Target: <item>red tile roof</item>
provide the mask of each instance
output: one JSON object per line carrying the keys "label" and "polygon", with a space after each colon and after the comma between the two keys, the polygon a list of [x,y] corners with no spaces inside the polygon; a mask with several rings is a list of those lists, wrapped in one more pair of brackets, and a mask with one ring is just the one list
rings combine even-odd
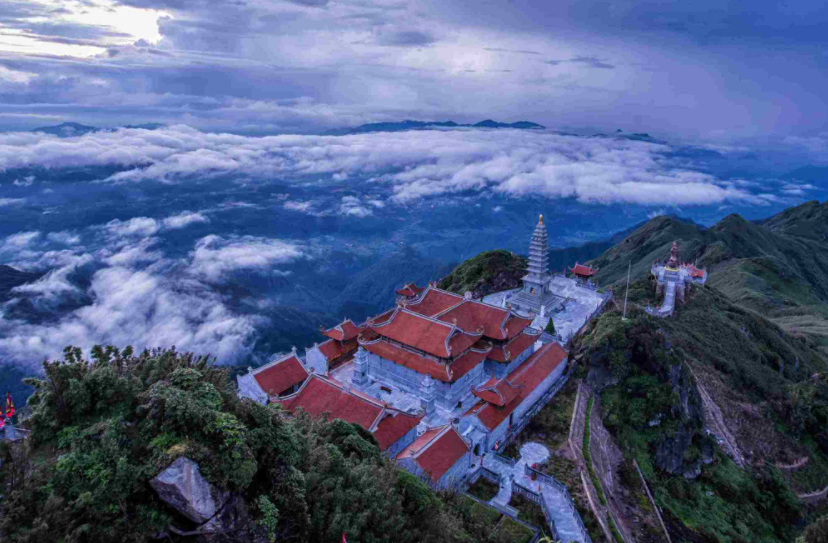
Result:
{"label": "red tile roof", "polygon": [[513,385],[505,378],[497,378],[493,376],[484,385],[472,389],[472,393],[476,396],[489,403],[502,407],[509,403],[517,397],[523,385]]}
{"label": "red tile roof", "polygon": [[[498,345],[494,346],[491,352],[487,357],[493,360],[500,362],[506,362],[515,358],[523,352],[539,339],[540,335],[531,335],[525,332],[514,338],[504,345]],[[507,361],[505,350],[508,351],[510,355]]]}
{"label": "red tile roof", "polygon": [[277,396],[295,385],[300,384],[307,378],[308,373],[294,354],[287,357],[273,362],[267,365],[253,371],[253,377],[265,393],[271,396]]}
{"label": "red tile roof", "polygon": [[380,335],[438,357],[449,358],[464,351],[479,339],[480,335],[468,333],[455,328],[450,325],[433,319],[427,318],[402,308],[398,308],[390,319],[384,323],[370,325],[371,329]]}
{"label": "red tile roof", "polygon": [[507,377],[508,381],[514,385],[524,385],[516,396],[502,407],[495,406],[485,401],[480,401],[464,414],[464,416],[476,415],[486,428],[493,430],[513,412],[550,373],[566,360],[567,354],[557,343],[553,342],[545,345],[521,364]]}
{"label": "red tile roof", "polygon": [[327,330],[323,330],[322,333],[326,336],[339,341],[346,341],[356,337],[364,327],[356,326],[351,320],[347,319],[345,321]]}
{"label": "red tile roof", "polygon": [[341,356],[355,353],[358,348],[358,343],[356,337],[355,337],[347,341],[343,342],[333,340],[329,340],[319,345],[319,349],[329,362],[335,360]]}
{"label": "red tile roof", "polygon": [[506,323],[505,327],[507,332],[506,337],[510,339],[515,337],[525,330],[532,322],[533,318],[526,318],[513,315]]}
{"label": "red tile roof", "polygon": [[381,420],[373,434],[380,446],[380,450],[386,450],[419,424],[425,414],[413,415],[394,410]]}
{"label": "red tile roof", "polygon": [[592,276],[598,271],[588,266],[583,265],[576,263],[576,265],[570,269],[574,274],[584,276]]}
{"label": "red tile roof", "polygon": [[486,353],[478,353],[470,350],[449,364],[444,364],[384,341],[362,345],[366,350],[385,359],[424,375],[429,374],[436,380],[449,383],[455,381],[470,371],[485,359]]}
{"label": "red tile roof", "polygon": [[689,267],[690,269],[690,273],[691,277],[704,277],[705,272],[702,270],[697,269],[692,263]]}
{"label": "red tile roof", "polygon": [[333,418],[338,418],[361,426],[367,429],[371,428],[384,409],[384,403],[346,391],[337,382],[323,378],[317,374],[312,374],[305,385],[295,394],[282,400],[282,404],[288,411],[293,411],[300,407],[310,414],[317,416],[327,412]]}
{"label": "red tile roof", "polygon": [[396,290],[396,293],[400,295],[409,297],[413,297],[417,295],[423,291],[427,287],[420,287],[412,283],[407,284],[403,286],[405,287]]}
{"label": "red tile roof", "polygon": [[315,417],[327,412],[332,419],[341,419],[361,426],[367,430],[372,431],[382,450],[386,450],[420,422],[424,414],[412,415],[390,407],[385,403],[375,399],[357,390],[346,387],[340,382],[313,374],[298,392],[279,401],[289,412],[301,408]]}
{"label": "red tile roof", "polygon": [[433,287],[429,288],[418,302],[406,304],[406,308],[411,311],[427,316],[434,316],[463,301],[463,297],[449,292],[437,289]]}
{"label": "red tile roof", "polygon": [[474,301],[467,300],[439,314],[436,318],[447,323],[455,323],[464,330],[473,332],[482,328],[483,335],[495,339],[502,339],[506,338],[503,326],[509,317],[509,310]]}
{"label": "red tile roof", "polygon": [[418,438],[398,455],[396,459],[412,458],[435,483],[469,451],[469,447],[453,427],[449,425],[428,429],[423,435]]}

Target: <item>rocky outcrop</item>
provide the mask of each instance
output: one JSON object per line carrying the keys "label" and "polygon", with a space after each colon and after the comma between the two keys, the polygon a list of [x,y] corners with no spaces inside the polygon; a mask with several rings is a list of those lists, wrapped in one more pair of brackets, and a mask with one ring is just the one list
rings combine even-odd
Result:
{"label": "rocky outcrop", "polygon": [[157,493],[160,499],[199,526],[197,533],[207,533],[219,531],[226,531],[240,525],[245,513],[245,508],[243,499],[226,491],[222,491],[207,481],[201,474],[197,463],[185,457],[180,457],[151,481],[150,485]]}

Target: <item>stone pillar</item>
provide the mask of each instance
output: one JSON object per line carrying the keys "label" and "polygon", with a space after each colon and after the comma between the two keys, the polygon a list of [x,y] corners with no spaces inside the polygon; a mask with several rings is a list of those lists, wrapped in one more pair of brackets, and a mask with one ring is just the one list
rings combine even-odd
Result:
{"label": "stone pillar", "polygon": [[540,317],[544,318],[546,314],[546,310],[545,305],[542,304],[540,310]]}
{"label": "stone pillar", "polygon": [[506,306],[506,296],[505,293],[501,300],[501,308],[505,308]]}
{"label": "stone pillar", "polygon": [[535,352],[539,351],[542,347],[543,344],[541,340],[539,338],[534,344],[534,348],[533,352]]}
{"label": "stone pillar", "polygon": [[421,382],[421,390],[422,406],[425,411],[425,420],[430,419],[435,410],[435,398],[436,392],[434,382],[429,373],[425,375]]}
{"label": "stone pillar", "polygon": [[362,389],[368,384],[368,358],[367,351],[360,345],[354,358],[354,370],[351,378],[351,382],[355,388]]}

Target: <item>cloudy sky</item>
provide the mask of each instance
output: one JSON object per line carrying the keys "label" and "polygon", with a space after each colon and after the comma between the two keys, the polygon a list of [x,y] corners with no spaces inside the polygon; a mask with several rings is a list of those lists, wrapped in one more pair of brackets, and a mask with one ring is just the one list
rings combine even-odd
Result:
{"label": "cloudy sky", "polygon": [[243,133],[319,132],[333,127],[404,118],[476,121],[489,117],[504,121],[528,119],[559,129],[641,131],[687,139],[720,140],[797,137],[823,146],[826,116],[823,90],[828,82],[828,11],[819,0],[790,2],[685,0],[449,0],[6,0],[0,4],[0,126],[6,130],[28,128],[68,120],[108,126],[152,121]]}

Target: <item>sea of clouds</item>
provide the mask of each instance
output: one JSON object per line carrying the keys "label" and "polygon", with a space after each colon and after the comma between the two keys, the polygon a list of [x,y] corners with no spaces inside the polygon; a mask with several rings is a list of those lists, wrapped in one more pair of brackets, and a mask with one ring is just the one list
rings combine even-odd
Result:
{"label": "sea of clouds", "polygon": [[[276,196],[267,212],[338,216],[350,221],[370,220],[416,202],[463,198],[470,203],[477,197],[503,203],[528,196],[587,204],[647,206],[651,216],[679,206],[782,206],[816,188],[808,184],[758,182],[745,179],[723,179],[703,170],[668,144],[611,137],[582,137],[539,131],[461,129],[332,136],[287,135],[255,137],[203,132],[180,124],[155,131],[128,129],[64,138],[35,133],[0,133],[0,172],[30,172],[0,186],[0,209],[21,209],[40,205],[53,189],[41,183],[32,171],[111,166],[114,172],[76,186],[76,190],[105,186],[138,186],[146,182],[186,187],[190,195],[216,189],[208,180],[229,179],[227,187],[268,186],[273,180],[305,190],[348,189],[351,193],[331,198]],[[35,366],[46,357],[58,356],[69,343],[87,349],[98,343],[142,347],[167,346],[213,354],[226,363],[248,360],[255,338],[270,319],[257,311],[240,311],[217,286],[228,284],[239,271],[273,277],[290,275],[287,264],[320,259],[325,249],[305,239],[224,231],[214,219],[221,208],[198,209],[188,206],[166,216],[137,216],[84,225],[69,230],[19,224],[19,230],[0,238],[0,264],[45,274],[38,281],[14,288],[11,300],[0,306],[0,359]],[[74,299],[79,306],[40,322],[28,322],[12,310],[24,300],[45,311]],[[170,251],[167,239],[195,231],[185,251]],[[256,203],[239,201],[222,206],[263,212]],[[58,217],[67,210],[51,204],[48,211]],[[490,212],[504,215],[500,203]]]}

